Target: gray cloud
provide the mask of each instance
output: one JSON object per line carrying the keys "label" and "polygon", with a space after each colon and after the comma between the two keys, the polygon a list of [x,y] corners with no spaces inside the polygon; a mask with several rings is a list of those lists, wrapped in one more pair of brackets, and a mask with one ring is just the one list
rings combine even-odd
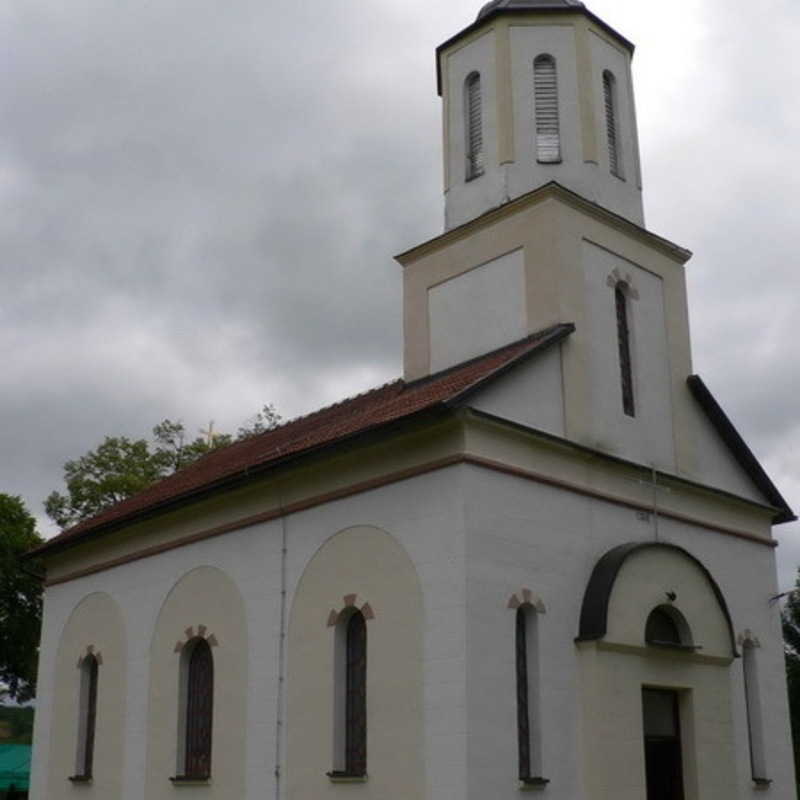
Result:
{"label": "gray cloud", "polygon": [[[269,399],[288,417],[392,377],[400,372],[400,272],[391,255],[442,230],[440,111],[435,91],[433,49],[478,11],[455,0],[363,3],[268,4],[246,0],[224,6],[210,0],[120,5],[91,0],[25,0],[1,10],[0,46],[8,79],[0,89],[0,351],[3,365],[0,490],[21,493],[39,516],[43,497],[60,483],[60,465],[112,433],[143,434],[163,416],[182,417],[193,428],[213,417],[221,428],[233,429]],[[788,0],[774,0],[760,16],[728,4],[724,16],[712,5],[686,0],[676,12],[626,0],[596,0],[592,9],[637,42],[636,75],[649,228],[696,251],[688,270],[696,364],[791,501],[800,506],[800,426],[794,404],[799,382],[794,327],[797,305],[794,247],[799,181],[794,167],[800,121],[795,95],[800,73],[794,51],[800,30],[800,10]],[[796,525],[781,528],[781,583],[791,583],[800,552]]]}

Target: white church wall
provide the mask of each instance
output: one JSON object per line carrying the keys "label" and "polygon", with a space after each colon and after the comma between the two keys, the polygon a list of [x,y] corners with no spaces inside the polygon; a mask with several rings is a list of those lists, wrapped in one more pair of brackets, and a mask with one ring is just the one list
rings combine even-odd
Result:
{"label": "white church wall", "polygon": [[[37,751],[49,762],[50,743],[72,735],[73,720],[60,719],[49,726],[55,661],[59,638],[71,610],[90,592],[107,592],[121,608],[128,652],[128,670],[125,682],[127,701],[123,730],[125,759],[119,800],[141,800],[147,786],[147,797],[173,796],[177,732],[169,719],[158,738],[167,752],[163,757],[148,760],[148,743],[156,717],[176,715],[177,699],[162,695],[163,705],[150,719],[147,701],[155,679],[175,680],[165,660],[176,658],[174,641],[169,641],[169,652],[154,660],[151,650],[161,608],[184,576],[212,564],[235,584],[243,605],[244,622],[236,621],[231,602],[214,603],[220,591],[199,592],[188,624],[206,624],[210,632],[222,631],[219,642],[235,644],[240,633],[236,650],[248,658],[245,666],[239,660],[231,669],[237,676],[246,675],[237,722],[218,720],[212,748],[212,784],[202,792],[230,790],[227,774],[216,776],[222,758],[238,764],[243,774],[241,794],[227,795],[254,800],[274,791],[280,622],[282,521],[278,520],[203,541],[48,588],[42,645],[40,708],[35,734]],[[463,517],[461,508],[460,467],[453,467],[292,515],[284,521],[288,547],[286,566],[287,609],[292,605],[300,576],[315,552],[337,531],[362,523],[388,531],[408,553],[419,578],[423,598],[422,629],[423,645],[424,797],[439,800],[462,800],[466,795],[466,744]],[[51,800],[43,769],[34,770],[32,797]],[[223,682],[227,663],[214,647],[216,679]],[[58,773],[55,784],[72,797],[66,774]],[[302,800],[286,793],[285,773],[281,775],[283,800]],[[407,794],[383,794],[383,798],[403,800]],[[222,724],[234,724],[239,728],[230,736]],[[281,741],[282,761],[286,756],[286,740]]]}
{"label": "white church wall", "polygon": [[[594,753],[597,764],[615,763],[610,742],[599,736],[582,737],[583,711],[580,700],[581,677],[578,647],[574,644],[584,591],[595,562],[612,547],[630,541],[653,541],[656,536],[653,517],[642,519],[635,511],[471,467],[465,487],[467,530],[467,590],[470,798],[514,799],[518,794],[514,653],[514,614],[506,605],[511,594],[530,588],[543,602],[547,612],[539,616],[543,773],[551,782],[547,791],[578,800],[607,796],[589,793],[589,787],[602,784],[601,776],[586,775],[586,785],[582,781],[585,758]],[[711,571],[728,603],[735,629],[763,630],[761,679],[767,749],[774,755],[773,796],[786,800],[795,796],[788,731],[788,714],[783,679],[782,651],[777,609],[768,602],[776,581],[773,548],[662,518],[658,525],[658,538],[689,550]],[[731,710],[720,709],[719,731],[709,722],[696,740],[698,763],[705,764],[699,786],[709,788],[712,770],[728,737],[735,783],[719,780],[720,788],[701,797],[750,798],[752,790],[743,688],[738,659],[726,668]],[[640,800],[641,791],[619,785],[609,798]],[[641,725],[640,719],[621,715],[613,724]],[[704,675],[696,691],[720,683]],[[642,752],[638,727],[633,727],[637,754]],[[732,734],[725,731],[725,712],[732,721]],[[638,697],[641,683],[634,688]]]}
{"label": "white church wall", "polygon": [[[591,416],[587,426],[591,432],[590,446],[647,464],[671,470],[676,469],[673,440],[670,372],[662,278],[588,241],[583,242],[583,263],[586,298],[586,330],[581,333],[587,352],[586,363],[589,369],[588,400]],[[620,280],[626,281],[631,289],[627,303],[632,367],[635,417],[623,413],[614,284]]]}
{"label": "white church wall", "polygon": [[431,371],[436,372],[488,352],[525,336],[527,331],[526,295],[524,251],[520,248],[428,289],[428,303]]}
{"label": "white church wall", "polygon": [[[463,467],[453,467],[376,490],[292,516],[289,521],[289,603],[294,606],[299,579],[307,564],[334,532],[356,525],[369,525],[386,531],[405,550],[414,566],[420,583],[423,602],[423,634],[424,797],[439,800],[462,800],[466,795],[466,744],[464,587],[464,551],[461,479]],[[386,800],[403,800],[404,794],[385,793]],[[372,772],[368,745],[368,773]],[[287,796],[287,800],[305,800],[300,797]],[[348,787],[337,786],[340,792]]]}
{"label": "white church wall", "polygon": [[[122,611],[127,639],[128,661],[124,731],[125,762],[121,793],[113,795],[123,800],[142,800],[147,777],[148,715],[153,666],[151,645],[160,609],[181,578],[196,569],[210,564],[234,580],[244,599],[248,642],[242,651],[249,660],[248,673],[265,675],[263,680],[246,682],[241,705],[247,708],[247,730],[240,723],[230,738],[217,726],[212,752],[212,770],[227,754],[226,740],[240,748],[234,756],[244,764],[247,786],[265,786],[272,781],[272,763],[264,754],[274,752],[274,700],[276,683],[274,668],[264,668],[277,663],[277,637],[280,603],[280,535],[273,535],[272,526],[260,526],[162,553],[156,558],[146,559],[48,588],[42,651],[46,659],[59,635],[65,610],[73,609],[89,591],[103,591],[114,597]],[[168,779],[175,774],[175,758],[154,779],[155,793],[147,796],[172,796],[175,791]],[[46,729],[44,720],[37,719],[35,739],[63,736],[65,728]],[[197,613],[212,610],[216,593],[198,598]],[[50,799],[34,775],[31,796]],[[178,699],[165,700],[165,711],[176,713]],[[244,628],[231,619],[233,638]],[[41,705],[46,707],[47,688],[40,693]],[[222,636],[232,643],[226,621]],[[173,640],[169,647],[169,657],[175,657]],[[176,742],[170,741],[171,755],[175,753]],[[207,624],[198,619],[191,625]],[[244,793],[242,797],[259,797]]]}
{"label": "white church wall", "polygon": [[470,407],[502,418],[558,436],[564,436],[563,384],[560,347],[553,347],[543,353],[535,356],[498,379],[469,399]]}

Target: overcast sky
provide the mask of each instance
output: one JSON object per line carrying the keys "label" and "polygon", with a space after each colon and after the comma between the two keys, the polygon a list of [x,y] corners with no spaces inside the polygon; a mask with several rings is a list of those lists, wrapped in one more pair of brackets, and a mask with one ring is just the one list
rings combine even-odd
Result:
{"label": "overcast sky", "polygon": [[[440,106],[435,90],[434,47],[473,20],[480,3],[461,0],[350,0],[303,2],[188,0],[113,3],[106,0],[9,0],[0,7],[0,286],[0,491],[22,495],[49,535],[41,500],[61,483],[62,462],[97,445],[106,434],[145,435],[163,417],[182,419],[192,432],[213,418],[218,429],[234,430],[268,400],[287,418],[397,376],[401,369],[400,269],[391,256],[442,231]],[[590,8],[638,45],[634,65],[649,229],[695,251],[688,268],[695,365],[791,503],[800,508],[800,431],[796,256],[800,142],[800,7],[795,0],[761,0],[756,15],[750,2],[595,0]],[[800,558],[800,525],[778,527],[781,583],[789,585]]]}

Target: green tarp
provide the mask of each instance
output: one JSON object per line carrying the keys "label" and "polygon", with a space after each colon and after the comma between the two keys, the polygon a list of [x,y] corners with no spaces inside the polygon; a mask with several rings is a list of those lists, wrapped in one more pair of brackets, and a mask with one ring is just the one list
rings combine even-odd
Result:
{"label": "green tarp", "polygon": [[12,785],[16,790],[28,791],[31,756],[31,745],[0,744],[0,792],[8,790]]}

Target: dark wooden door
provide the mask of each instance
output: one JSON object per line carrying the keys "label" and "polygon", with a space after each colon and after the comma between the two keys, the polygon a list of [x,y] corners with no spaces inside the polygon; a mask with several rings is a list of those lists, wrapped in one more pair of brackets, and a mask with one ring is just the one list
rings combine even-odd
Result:
{"label": "dark wooden door", "polygon": [[644,741],[647,790],[647,800],[684,800],[684,794],[678,694],[672,691],[649,689],[643,689]]}

